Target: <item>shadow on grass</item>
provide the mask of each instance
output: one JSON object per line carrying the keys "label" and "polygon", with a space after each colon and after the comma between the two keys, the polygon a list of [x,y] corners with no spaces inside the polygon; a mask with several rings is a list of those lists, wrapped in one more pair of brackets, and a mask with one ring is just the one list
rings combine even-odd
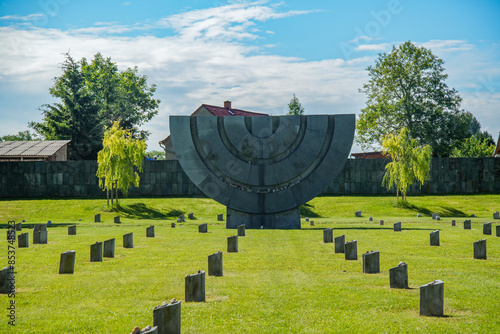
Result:
{"label": "shadow on grass", "polygon": [[[433,212],[427,208],[422,206],[418,206],[408,202],[399,201],[396,206],[398,207],[410,210],[424,215],[431,216]],[[468,215],[462,211],[458,209],[448,206],[439,206],[443,209],[438,212],[440,217],[468,217]]]}
{"label": "shadow on grass", "polygon": [[440,207],[445,211],[441,212],[440,211],[440,216],[445,217],[468,217],[468,215],[462,211],[455,208],[443,206]]}
{"label": "shadow on grass", "polygon": [[124,206],[119,206],[114,210],[122,215],[127,218],[144,219],[161,220],[162,219],[175,218],[185,213],[180,210],[173,209],[163,212],[157,209],[149,207],[143,203],[137,203]]}
{"label": "shadow on grass", "polygon": [[314,212],[314,206],[307,203],[300,206],[300,216],[302,217],[317,218],[321,217],[321,216]]}
{"label": "shadow on grass", "polygon": [[[331,228],[334,230],[389,230],[393,231],[393,227],[386,226],[388,227],[327,227],[321,228],[323,227],[305,228],[301,228],[301,230],[324,230],[327,228]],[[426,230],[433,231],[436,229],[428,228],[404,228],[403,226],[402,231],[407,230],[420,230],[424,231]]]}

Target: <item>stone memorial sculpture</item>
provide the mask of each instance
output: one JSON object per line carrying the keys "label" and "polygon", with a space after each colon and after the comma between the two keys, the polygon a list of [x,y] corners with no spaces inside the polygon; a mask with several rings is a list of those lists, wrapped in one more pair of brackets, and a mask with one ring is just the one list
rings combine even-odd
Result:
{"label": "stone memorial sculpture", "polygon": [[200,224],[198,227],[198,232],[201,233],[207,233],[208,231],[208,227],[207,223],[203,223],[205,224]]}
{"label": "stone memorial sculpture", "polygon": [[440,246],[440,243],[439,230],[436,230],[430,233],[430,245],[433,246]]}
{"label": "stone memorial sculpture", "polygon": [[401,226],[401,222],[396,222],[398,223],[394,223],[393,228],[394,231],[400,231],[402,230]]}
{"label": "stone memorial sculpture", "polygon": [[254,117],[233,116],[229,117],[197,116],[170,116],[170,129],[173,146],[182,168],[194,184],[208,196],[227,207],[226,228],[234,228],[242,224],[251,229],[262,228],[269,229],[301,229],[299,207],[319,194],[332,182],[343,167],[352,146],[355,124],[355,115],[314,115],[312,116],[276,116]]}
{"label": "stone memorial sculpture", "polygon": [[123,247],[126,248],[133,248],[133,233],[130,233],[123,235]]}
{"label": "stone memorial sculpture", "polygon": [[397,267],[392,268],[389,270],[390,282],[390,288],[408,289],[408,268],[406,263],[402,262],[400,262]]}
{"label": "stone memorial sculpture", "polygon": [[223,268],[222,253],[223,252],[219,251],[218,252],[208,256],[208,275],[211,276],[223,276]]}
{"label": "stone memorial sculpture", "polygon": [[240,237],[244,237],[246,235],[245,226],[246,225],[239,225],[237,228],[237,235]]}
{"label": "stone memorial sculpture", "polygon": [[364,253],[362,256],[363,269],[363,273],[373,274],[380,273],[380,256],[379,251],[371,251]]}
{"label": "stone memorial sculpture", "polygon": [[334,245],[335,253],[344,253],[345,245],[345,235],[340,235],[342,236],[335,237],[334,241]]}
{"label": "stone memorial sculpture", "polygon": [[491,235],[492,233],[492,223],[490,222],[486,222],[488,223],[483,224],[483,234],[486,235]]}
{"label": "stone memorial sculpture", "polygon": [[327,228],[323,230],[323,242],[326,243],[333,243],[333,228]]}
{"label": "stone memorial sculpture", "polygon": [[444,282],[440,280],[436,280],[427,284],[420,286],[420,302],[419,307],[421,316],[442,316],[444,312]]}
{"label": "stone memorial sculpture", "polygon": [[234,235],[227,238],[227,252],[233,252],[237,253],[238,251],[238,235]]}
{"label": "stone memorial sculpture", "polygon": [[344,250],[345,260],[356,260],[358,259],[357,252],[357,240],[352,240],[354,241],[349,241],[345,243]]}
{"label": "stone memorial sculpture", "polygon": [[73,274],[74,272],[74,267],[75,263],[76,253],[74,250],[70,250],[63,253],[61,253],[60,260],[59,274]]}
{"label": "stone memorial sculpture", "polygon": [[152,225],[146,228],[146,237],[150,238],[154,238],[155,236],[155,227]]}
{"label": "stone memorial sculpture", "polygon": [[76,235],[77,227],[76,225],[71,225],[73,226],[69,226],[68,229],[68,235]]}
{"label": "stone memorial sculpture", "polygon": [[181,301],[173,299],[169,303],[165,302],[160,306],[155,307],[153,311],[153,325],[158,327],[158,334],[181,334]]}
{"label": "stone memorial sculpture", "polygon": [[487,254],[486,239],[482,239],[473,243],[473,247],[474,259],[482,259],[486,260],[487,258]]}
{"label": "stone memorial sculpture", "polygon": [[465,220],[464,223],[464,229],[471,229],[471,220]]}
{"label": "stone memorial sculpture", "polygon": [[101,214],[96,214],[94,217],[94,222],[101,222]]}
{"label": "stone memorial sculpture", "polygon": [[355,217],[361,217],[362,215],[362,214],[361,210],[355,212]]}
{"label": "stone memorial sculpture", "polygon": [[96,243],[91,245],[90,250],[90,262],[102,262],[103,260],[103,243],[101,242],[96,242]]}
{"label": "stone memorial sculpture", "polygon": [[115,248],[115,239],[113,238],[114,239],[105,240],[103,246],[103,257],[114,258]]}
{"label": "stone memorial sculpture", "polygon": [[121,217],[119,216],[115,216],[114,219],[114,223],[117,224],[121,223]]}
{"label": "stone memorial sculpture", "polygon": [[205,302],[205,271],[198,271],[198,273],[190,275],[185,275],[185,302]]}
{"label": "stone memorial sculpture", "polygon": [[18,247],[21,248],[28,248],[29,246],[29,233],[23,233],[19,235],[18,240]]}

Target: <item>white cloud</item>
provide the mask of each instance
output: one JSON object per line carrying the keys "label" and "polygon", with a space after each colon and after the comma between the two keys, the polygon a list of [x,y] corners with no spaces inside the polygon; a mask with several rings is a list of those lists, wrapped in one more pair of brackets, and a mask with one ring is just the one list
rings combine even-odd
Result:
{"label": "white cloud", "polygon": [[368,44],[360,45],[355,48],[356,51],[382,51],[387,50],[391,48],[391,45],[387,43],[384,43],[380,44]]}
{"label": "white cloud", "polygon": [[39,19],[44,16],[42,15],[44,14],[31,14],[29,15],[23,16],[13,15],[9,15],[0,17],[0,20],[11,21],[30,21],[34,20]]}

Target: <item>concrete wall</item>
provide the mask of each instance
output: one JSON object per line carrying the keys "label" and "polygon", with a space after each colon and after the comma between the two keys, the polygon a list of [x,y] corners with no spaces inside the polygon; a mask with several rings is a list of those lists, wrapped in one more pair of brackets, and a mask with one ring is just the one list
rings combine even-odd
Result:
{"label": "concrete wall", "polygon": [[[36,161],[34,162],[0,162],[0,198],[50,197],[105,197],[105,193],[99,187],[96,175],[97,161],[82,161],[50,162]],[[431,180],[420,189],[416,186],[412,186],[411,193],[438,194],[481,193],[500,193],[500,158],[481,158],[477,159],[457,158],[433,158],[431,172]],[[129,196],[182,196],[203,195],[190,181],[180,167],[177,161],[162,161],[145,161],[144,171],[141,175],[140,188],[130,188]],[[337,178],[327,189],[324,194],[390,194],[381,184],[386,164],[390,161],[386,159],[349,159]]]}

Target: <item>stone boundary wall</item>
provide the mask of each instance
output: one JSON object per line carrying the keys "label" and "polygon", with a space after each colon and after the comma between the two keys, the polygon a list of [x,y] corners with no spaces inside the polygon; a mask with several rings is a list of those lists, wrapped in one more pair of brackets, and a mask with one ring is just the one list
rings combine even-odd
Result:
{"label": "stone boundary wall", "polygon": [[[34,162],[0,162],[0,198],[62,197],[105,197],[105,193],[99,187],[96,175],[97,161],[80,161],[52,162],[36,161]],[[450,194],[483,193],[500,193],[500,158],[433,158],[431,169],[431,180],[421,187],[413,186],[409,194]],[[181,168],[177,161],[145,161],[139,188],[130,188],[129,197],[151,196],[204,196],[201,192],[193,185]],[[323,194],[337,194],[341,195],[360,194],[394,194],[382,187],[382,180],[388,159],[348,159],[344,167],[336,179]]]}

